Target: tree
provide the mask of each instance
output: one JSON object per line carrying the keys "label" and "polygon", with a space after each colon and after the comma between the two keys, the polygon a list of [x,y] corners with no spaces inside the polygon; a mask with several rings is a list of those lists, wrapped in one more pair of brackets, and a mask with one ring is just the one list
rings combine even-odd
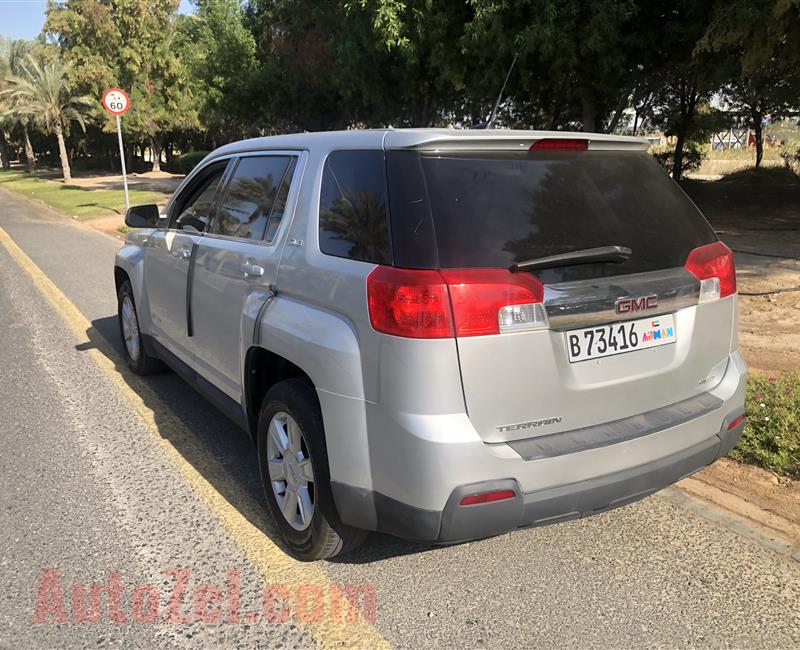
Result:
{"label": "tree", "polygon": [[[8,41],[4,47],[0,48],[0,87],[7,84],[6,78],[23,75],[23,64],[29,57],[34,55],[38,47],[38,42],[19,39]],[[7,98],[0,106],[0,122],[9,125],[17,125],[21,128],[23,136],[23,143],[28,171],[32,172],[35,167],[35,156],[30,136],[31,117],[19,111],[11,99]]]}
{"label": "tree", "polygon": [[800,0],[730,0],[717,3],[712,21],[698,46],[698,50],[716,55],[730,55],[736,63],[733,79],[723,88],[723,94],[733,110],[746,119],[754,133],[756,149],[756,167],[760,166],[763,156],[763,137],[762,120],[767,113],[779,116],[796,107],[800,91]]}
{"label": "tree", "polygon": [[781,49],[791,70],[800,67],[800,0],[717,0],[714,7],[714,14],[699,45],[699,49],[719,53],[731,48],[739,48],[738,54],[743,77],[769,66]]}
{"label": "tree", "polygon": [[186,71],[187,83],[203,117],[203,125],[213,139],[222,141],[242,138],[255,132],[260,111],[253,109],[257,86],[255,82],[262,66],[256,56],[255,38],[245,24],[245,14],[238,0],[197,0],[196,10],[193,15],[179,16],[176,25],[175,45],[181,62]]}
{"label": "tree", "polygon": [[774,119],[781,117],[793,108],[792,102],[797,102],[798,92],[797,73],[785,69],[782,74],[776,61],[774,65],[749,72],[746,76],[735,79],[724,87],[721,94],[728,103],[731,111],[747,121],[754,135],[756,155],[755,166],[759,168],[763,158],[763,120],[768,113]]}
{"label": "tree", "polygon": [[707,107],[712,94],[730,74],[729,68],[715,57],[698,50],[698,44],[708,28],[712,15],[711,4],[689,0],[673,0],[667,3],[656,0],[641,0],[642,19],[656,26],[648,32],[651,41],[644,45],[641,67],[642,87],[651,95],[650,108],[653,123],[662,128],[666,135],[675,136],[676,142],[672,165],[672,177],[679,181],[683,173],[685,152],[690,143],[703,139],[715,125],[718,115]]}
{"label": "tree", "polygon": [[46,132],[55,134],[57,139],[64,181],[71,183],[71,171],[65,143],[65,133],[73,122],[77,122],[85,132],[86,120],[96,102],[91,97],[74,95],[67,80],[68,68],[57,60],[50,63],[43,63],[29,57],[22,65],[22,74],[9,78],[6,94],[10,98],[19,114],[28,117]]}
{"label": "tree", "polygon": [[[124,130],[135,141],[145,141],[152,150],[154,172],[159,170],[165,134],[174,129],[189,129],[199,126],[198,119],[185,69],[177,54],[175,25],[179,0],[68,0],[62,4],[49,6],[44,30],[55,39],[65,60],[73,64],[71,75],[83,92],[89,92],[99,100],[103,90],[112,84],[128,91],[131,98],[131,109],[124,122]],[[105,123],[105,131],[112,132],[116,126],[109,116]]]}
{"label": "tree", "polygon": [[538,127],[580,126],[586,131],[599,130],[606,115],[613,111],[619,113],[625,106],[629,95],[630,63],[627,27],[636,15],[637,9],[633,0],[604,0],[588,3],[576,0],[471,0],[476,16],[467,26],[467,50],[482,63],[476,70],[478,77],[469,86],[490,87],[495,94],[515,53],[520,57],[509,86],[509,97],[519,107],[525,107],[522,119]]}

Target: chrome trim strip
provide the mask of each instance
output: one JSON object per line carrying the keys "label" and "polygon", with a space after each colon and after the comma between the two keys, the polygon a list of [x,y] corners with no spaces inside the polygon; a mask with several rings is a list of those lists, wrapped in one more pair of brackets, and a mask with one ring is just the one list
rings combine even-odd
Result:
{"label": "chrome trim strip", "polygon": [[696,396],[671,405],[629,417],[602,424],[536,437],[507,442],[524,460],[537,460],[599,448],[628,441],[680,425],[716,410],[724,404],[723,400],[708,393],[703,393]]}
{"label": "chrome trim strip", "polygon": [[[697,305],[701,283],[683,267],[660,271],[545,285],[544,302],[551,330],[566,330],[671,313],[683,308]],[[615,304],[619,298],[648,296],[655,294],[658,298],[658,306],[652,309],[617,314]]]}

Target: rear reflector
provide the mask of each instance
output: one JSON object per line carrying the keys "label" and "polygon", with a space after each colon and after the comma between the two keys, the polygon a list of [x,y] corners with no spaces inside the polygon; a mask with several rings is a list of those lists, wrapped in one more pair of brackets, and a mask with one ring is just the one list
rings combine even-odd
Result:
{"label": "rear reflector", "polygon": [[440,338],[478,336],[547,328],[547,318],[542,303],[544,288],[537,278],[525,273],[512,273],[505,269],[412,270],[378,265],[367,278],[367,290],[370,321],[376,331],[411,338]]}
{"label": "rear reflector", "polygon": [[745,420],[745,415],[743,414],[734,419],[728,426],[727,429],[729,431],[738,426]]}
{"label": "rear reflector", "polygon": [[587,150],[588,146],[588,140],[584,139],[552,138],[545,138],[537,141],[529,147],[529,151],[557,150],[566,151],[578,151]]}
{"label": "rear reflector", "polygon": [[462,506],[472,505],[500,501],[515,498],[515,493],[511,490],[500,490],[498,491],[494,491],[468,495],[461,499],[460,504]]}
{"label": "rear reflector", "polygon": [[723,242],[716,242],[690,251],[685,263],[685,268],[701,281],[700,303],[706,302],[731,295],[736,292],[736,277],[732,251]]}

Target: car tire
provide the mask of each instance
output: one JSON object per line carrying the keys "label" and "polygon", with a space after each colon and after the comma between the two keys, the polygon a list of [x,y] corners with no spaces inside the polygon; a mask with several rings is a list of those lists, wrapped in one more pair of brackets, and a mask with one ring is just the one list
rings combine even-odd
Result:
{"label": "car tire", "polygon": [[263,401],[259,416],[257,434],[259,466],[265,498],[289,554],[301,561],[313,561],[325,559],[350,551],[362,542],[368,533],[342,524],[339,520],[331,491],[327,452],[321,411],[315,390],[309,381],[301,378],[292,378],[278,383],[269,389]]}
{"label": "car tire", "polygon": [[141,335],[138,317],[132,287],[129,280],[125,280],[120,287],[118,293],[118,320],[120,335],[122,339],[124,355],[129,367],[138,375],[148,375],[163,370],[164,366],[160,360],[149,355],[145,349]]}

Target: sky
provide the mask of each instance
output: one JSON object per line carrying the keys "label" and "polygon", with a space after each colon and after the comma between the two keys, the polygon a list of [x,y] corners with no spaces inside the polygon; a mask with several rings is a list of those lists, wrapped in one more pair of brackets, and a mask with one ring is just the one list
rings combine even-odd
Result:
{"label": "sky", "polygon": [[[47,0],[0,0],[0,35],[16,39],[20,38],[33,39],[39,34],[44,23]],[[193,7],[189,0],[181,0],[180,13],[192,13]]]}

